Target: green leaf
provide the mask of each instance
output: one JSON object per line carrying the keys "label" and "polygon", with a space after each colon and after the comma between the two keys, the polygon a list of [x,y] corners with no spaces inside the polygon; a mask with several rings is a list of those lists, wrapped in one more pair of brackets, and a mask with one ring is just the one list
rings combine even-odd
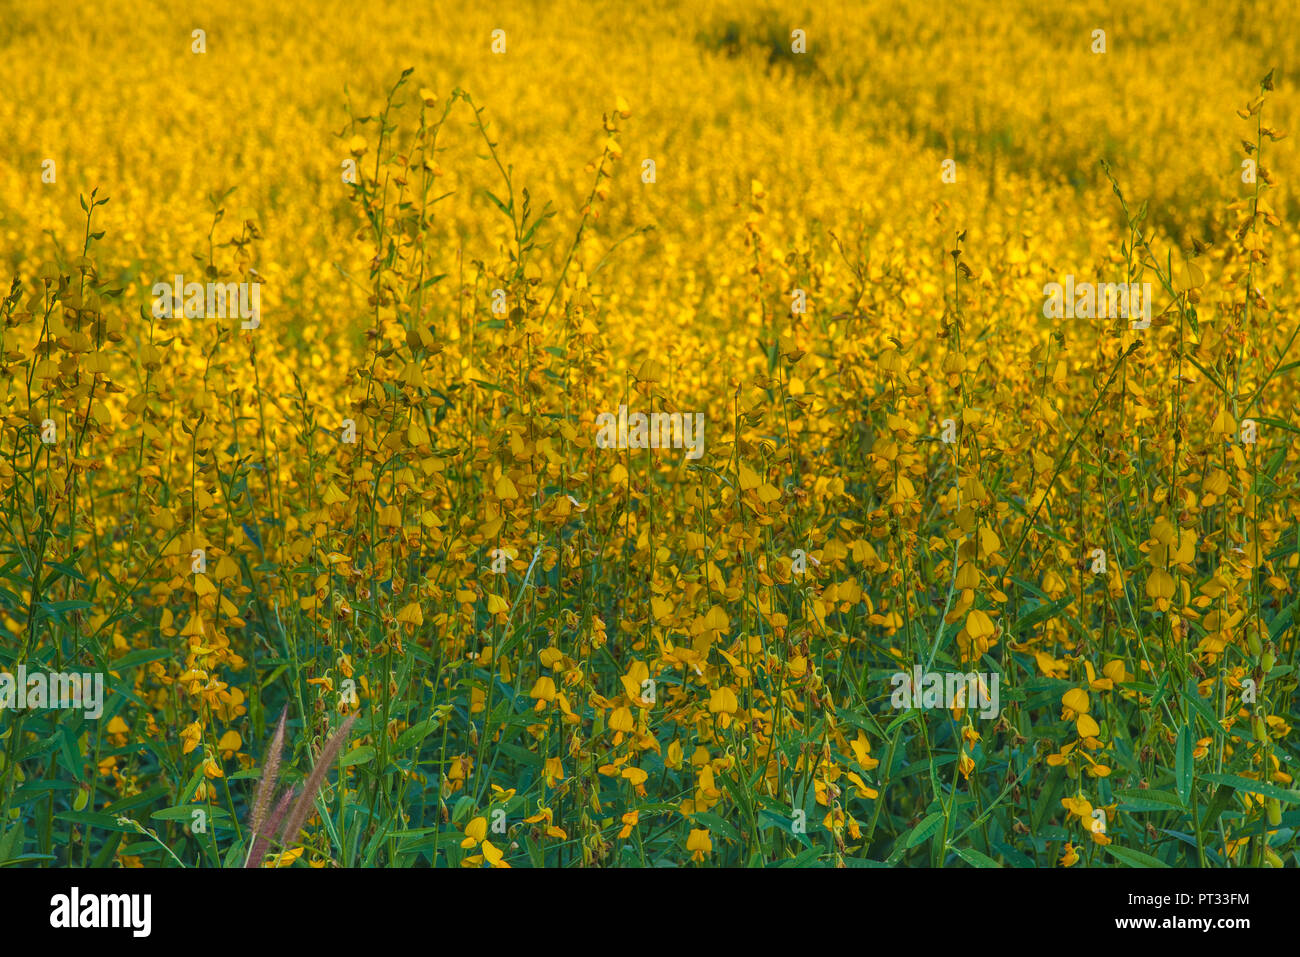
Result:
{"label": "green leaf", "polygon": [[1186,810],[1186,806],[1180,796],[1168,791],[1145,789],[1116,789],[1113,795],[1123,802],[1122,810],[1141,811]]}
{"label": "green leaf", "polygon": [[1235,789],[1274,798],[1289,804],[1300,803],[1300,790],[1282,788],[1275,785],[1257,781],[1237,775],[1216,773],[1207,773],[1202,777],[1216,783],[1227,785]]}
{"label": "green leaf", "polygon": [[198,811],[204,811],[211,822],[230,821],[230,813],[218,807],[194,805],[179,805],[158,810],[151,815],[152,820],[175,821],[182,821],[188,824],[193,820],[193,812]]}
{"label": "green leaf", "polygon": [[452,810],[451,818],[453,824],[459,824],[465,821],[469,820],[474,808],[474,799],[469,796],[463,796],[457,800]]}
{"label": "green leaf", "polygon": [[822,847],[815,846],[805,850],[793,858],[779,862],[776,866],[782,867],[805,868],[814,866],[820,863],[820,859],[825,852]]}
{"label": "green leaf", "polygon": [[74,779],[80,778],[82,772],[81,761],[79,757],[77,742],[70,728],[66,726],[59,726],[60,758],[62,765]]}
{"label": "green leaf", "polygon": [[8,858],[16,852],[22,852],[24,823],[21,816],[12,827],[0,834],[0,858]]}
{"label": "green leaf", "polygon": [[1104,847],[1108,854],[1130,867],[1139,868],[1169,868],[1167,864],[1150,855],[1141,852],[1111,844]]}
{"label": "green leaf", "polygon": [[125,833],[137,833],[134,827],[128,824],[119,824],[115,816],[101,813],[68,811],[56,814],[55,819],[77,824],[92,828]]}
{"label": "green leaf", "polygon": [[701,812],[692,815],[692,820],[725,838],[740,843],[742,839],[740,834],[735,827],[716,814],[705,812]]}
{"label": "green leaf", "polygon": [[796,833],[793,829],[793,820],[767,808],[759,809],[757,817],[757,827],[760,832],[775,828],[781,831],[792,839],[802,844],[806,847],[812,847],[812,842],[806,833]]}
{"label": "green leaf", "polygon": [[1031,627],[1041,621],[1056,616],[1071,604],[1075,599],[1071,597],[1066,597],[1053,602],[1040,604],[1019,619],[1014,626],[1016,633],[1022,635]]}
{"label": "green leaf", "polygon": [[1269,625],[1269,631],[1270,639],[1276,642],[1292,621],[1296,605],[1294,604],[1289,605],[1280,613],[1276,617]]}
{"label": "green leaf", "polygon": [[374,759],[376,753],[373,746],[362,746],[349,751],[340,758],[340,767],[346,767],[361,764],[368,763]]}
{"label": "green leaf", "polygon": [[885,732],[886,736],[892,735],[895,730],[909,720],[919,715],[919,711],[915,709],[908,709],[896,718],[886,727]]}
{"label": "green leaf", "polygon": [[981,852],[971,848],[953,848],[956,854],[968,863],[977,868],[999,868],[1003,866],[999,863]]}
{"label": "green leaf", "polygon": [[1229,806],[1235,793],[1235,789],[1229,784],[1218,788],[1209,806],[1202,827],[1207,834],[1214,828],[1219,817]]}
{"label": "green leaf", "polygon": [[86,584],[86,580],[76,567],[67,563],[46,562],[46,567],[54,569],[56,573],[48,576],[42,587],[47,588],[60,576],[67,577],[81,584]]}
{"label": "green leaf", "polygon": [[1206,701],[1199,694],[1193,681],[1189,681],[1189,686],[1186,693],[1186,699],[1191,707],[1193,707],[1206,723],[1212,734],[1221,736],[1225,734],[1215,714]]}
{"label": "green leaf", "polygon": [[[204,770],[201,764],[194,772],[180,796],[180,803],[184,803],[188,802],[193,798],[204,775]],[[119,810],[115,805],[112,810]]]}
{"label": "green leaf", "polygon": [[92,867],[96,869],[106,868],[116,853],[122,841],[122,833],[111,833],[107,838],[103,847],[97,855],[92,863]]}
{"label": "green leaf", "polygon": [[905,846],[909,849],[914,847],[926,840],[939,828],[944,819],[943,813],[935,812],[930,814],[925,818],[912,830],[907,839]]}
{"label": "green leaf", "polygon": [[1282,420],[1270,417],[1254,416],[1256,422],[1264,424],[1290,432],[1300,434],[1300,428]]}
{"label": "green leaf", "polygon": [[539,869],[543,868],[545,864],[544,854],[542,849],[527,832],[525,836],[526,847],[532,867]]}
{"label": "green leaf", "polygon": [[806,822],[812,823],[815,819],[816,811],[817,807],[816,790],[814,783],[810,780],[801,792],[801,799],[798,804],[804,812]]}
{"label": "green leaf", "polygon": [[436,716],[411,726],[404,731],[396,738],[395,749],[401,751],[413,746],[419,745],[426,737],[440,726],[443,718]]}
{"label": "green leaf", "polygon": [[493,203],[504,214],[513,221],[513,216],[512,207],[508,207],[489,190],[485,188],[482,191]]}

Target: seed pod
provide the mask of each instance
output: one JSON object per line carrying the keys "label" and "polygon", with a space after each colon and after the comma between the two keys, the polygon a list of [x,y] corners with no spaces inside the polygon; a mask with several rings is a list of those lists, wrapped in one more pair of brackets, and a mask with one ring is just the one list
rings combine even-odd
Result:
{"label": "seed pod", "polygon": [[1254,656],[1260,656],[1262,648],[1259,637],[1256,633],[1252,632],[1248,635],[1247,641],[1250,652]]}
{"label": "seed pod", "polygon": [[1261,667],[1266,674],[1271,672],[1275,664],[1276,658],[1275,654],[1271,651],[1267,651],[1262,655],[1261,662]]}
{"label": "seed pod", "polygon": [[1270,847],[1265,847],[1264,851],[1265,863],[1265,867],[1281,869],[1284,865],[1281,857],[1274,852]]}
{"label": "seed pod", "polygon": [[1268,822],[1270,827],[1276,827],[1280,826],[1281,818],[1281,807],[1279,799],[1275,798],[1267,798],[1266,805]]}
{"label": "seed pod", "polygon": [[1262,716],[1256,715],[1252,720],[1252,726],[1256,740],[1265,743],[1268,739],[1268,731],[1267,726]]}

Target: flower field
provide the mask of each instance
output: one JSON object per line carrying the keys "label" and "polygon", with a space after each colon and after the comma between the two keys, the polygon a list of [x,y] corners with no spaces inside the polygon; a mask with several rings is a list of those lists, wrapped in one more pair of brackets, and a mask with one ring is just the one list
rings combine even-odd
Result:
{"label": "flower field", "polygon": [[0,3],[0,654],[0,867],[1299,867],[1300,357],[1300,165],[1295,150],[1300,7],[1175,2],[1123,11],[1100,4],[667,4],[306,2]]}

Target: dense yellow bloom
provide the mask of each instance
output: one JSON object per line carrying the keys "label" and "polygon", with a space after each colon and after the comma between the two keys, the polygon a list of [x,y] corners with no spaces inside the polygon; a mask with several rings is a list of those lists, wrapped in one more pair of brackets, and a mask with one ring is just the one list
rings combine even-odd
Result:
{"label": "dense yellow bloom", "polygon": [[[256,41],[253,12],[224,0],[179,30],[175,9],[88,1],[65,18],[6,10],[0,222],[7,252],[0,290],[0,644],[45,669],[92,669],[105,678],[104,723],[58,723],[37,702],[1,750],[0,795],[13,852],[130,865],[230,861],[249,828],[195,829],[176,808],[251,812],[277,714],[288,706],[285,759],[304,778],[319,759],[325,781],[298,834],[266,851],[272,866],[331,866],[361,854],[393,865],[518,866],[879,861],[961,867],[980,859],[1113,866],[1128,846],[1173,862],[1272,864],[1294,770],[1297,543],[1295,204],[1294,80],[1266,72],[1300,53],[1300,12],[1282,4],[1245,30],[1238,10],[1148,4],[1099,47],[1069,9],[1045,30],[1030,3],[971,0],[931,30],[914,8],[795,10],[717,0],[664,8],[557,1],[553,11],[375,3],[362,14],[310,5],[277,11],[277,57]],[[104,829],[102,810],[120,805],[160,828],[156,849]],[[340,715],[357,716],[355,741],[321,758]],[[1223,811],[1193,843],[1163,839],[1198,829],[1191,807]],[[926,837],[939,780],[948,827]]]}

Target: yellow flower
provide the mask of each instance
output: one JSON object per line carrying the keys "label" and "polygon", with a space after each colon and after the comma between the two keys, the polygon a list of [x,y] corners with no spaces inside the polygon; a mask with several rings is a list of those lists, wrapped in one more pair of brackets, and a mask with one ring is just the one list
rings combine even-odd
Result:
{"label": "yellow flower", "polygon": [[265,862],[264,867],[273,868],[281,868],[291,866],[304,852],[304,847],[298,847],[283,852]]}
{"label": "yellow flower", "polygon": [[339,504],[348,501],[348,496],[341,491],[334,482],[330,482],[327,487],[323,497],[324,504],[329,505]]}
{"label": "yellow flower", "polygon": [[1088,714],[1081,714],[1076,720],[1076,730],[1080,736],[1085,738],[1094,737],[1100,733],[1100,728],[1097,722]]}
{"label": "yellow flower", "polygon": [[1175,588],[1175,581],[1167,570],[1159,568],[1152,570],[1148,576],[1146,586],[1146,593],[1148,597],[1154,600],[1156,607],[1163,612],[1169,608],[1169,601],[1174,596]]}
{"label": "yellow flower", "polygon": [[645,791],[643,786],[649,775],[643,769],[635,767],[630,767],[622,769],[621,777],[627,780],[631,783],[638,793],[644,795]]}
{"label": "yellow flower", "polygon": [[874,799],[878,798],[879,794],[877,790],[868,786],[856,772],[849,771],[845,773],[845,777],[855,785],[853,793],[859,797],[869,799]]}
{"label": "yellow flower", "polygon": [[1066,720],[1070,720],[1078,714],[1087,714],[1090,709],[1090,702],[1086,690],[1075,688],[1066,692],[1062,697],[1063,710],[1062,717]]}
{"label": "yellow flower", "polygon": [[[106,730],[110,737],[110,742],[116,747],[122,747],[126,744],[130,728],[120,715],[115,715],[108,723]],[[181,731],[181,737],[183,742],[183,753],[187,754],[194,750],[201,741],[202,732],[200,726],[194,722]]]}
{"label": "yellow flower", "polygon": [[222,753],[222,757],[226,759],[232,758],[242,747],[242,739],[240,735],[233,730],[228,730],[222,736],[218,742],[218,750]]}
{"label": "yellow flower", "polygon": [[635,727],[634,719],[630,708],[626,707],[620,707],[613,710],[609,720],[609,728],[617,732],[632,732]]}
{"label": "yellow flower", "polygon": [[548,787],[553,788],[563,781],[565,777],[562,766],[562,760],[558,757],[551,757],[546,759],[544,766],[544,773]]}
{"label": "yellow flower", "polygon": [[679,739],[674,739],[668,746],[667,753],[664,760],[666,766],[674,770],[679,770],[682,766],[684,758],[683,748]]}
{"label": "yellow flower", "polygon": [[473,848],[485,839],[488,825],[487,817],[477,816],[466,825],[464,838],[461,843],[462,848]]}
{"label": "yellow flower", "polygon": [[734,713],[738,708],[738,701],[733,689],[725,686],[712,690],[708,707],[710,712],[717,713]]}
{"label": "yellow flower", "polygon": [[692,861],[702,862],[713,851],[709,829],[691,829],[687,842],[686,849],[692,852]]}
{"label": "yellow flower", "polygon": [[502,851],[494,846],[490,841],[483,841],[481,847],[481,851],[484,858],[493,868],[509,868],[510,865],[503,861],[504,855]]}
{"label": "yellow flower", "polygon": [[546,704],[554,700],[556,696],[556,689],[553,679],[548,676],[540,676],[535,682],[530,692],[530,697],[537,699],[535,710],[540,712],[545,708]]}
{"label": "yellow flower", "polygon": [[849,743],[859,766],[865,771],[871,771],[879,765],[879,760],[870,756],[870,743],[864,731],[859,730],[855,739]]}
{"label": "yellow flower", "polygon": [[1124,683],[1130,680],[1131,676],[1126,673],[1124,661],[1120,659],[1114,659],[1103,666],[1103,673],[1116,685]]}
{"label": "yellow flower", "polygon": [[511,501],[517,499],[519,495],[517,488],[508,476],[503,474],[498,480],[495,487],[495,493],[497,498],[504,501]]}
{"label": "yellow flower", "polygon": [[975,762],[967,753],[964,748],[959,755],[959,770],[964,779],[968,780],[971,772],[975,769]]}

